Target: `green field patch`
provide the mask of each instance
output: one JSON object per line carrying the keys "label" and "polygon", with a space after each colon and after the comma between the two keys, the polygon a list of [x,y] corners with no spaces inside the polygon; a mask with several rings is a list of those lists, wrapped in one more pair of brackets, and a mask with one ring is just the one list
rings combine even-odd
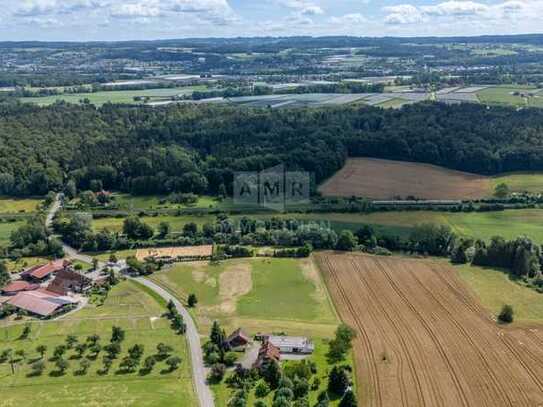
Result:
{"label": "green field patch", "polygon": [[170,202],[167,200],[168,196],[136,196],[128,194],[114,194],[114,201],[119,205],[119,209],[123,210],[148,210],[171,209],[203,208],[215,208],[221,203],[213,197],[207,196],[199,196],[197,202],[193,205],[186,205]]}
{"label": "green field patch", "polygon": [[60,100],[70,103],[79,104],[82,100],[87,99],[94,105],[100,106],[105,103],[130,104],[140,104],[144,102],[140,101],[135,101],[134,97],[167,98],[179,95],[190,94],[194,91],[202,91],[208,89],[204,86],[188,86],[190,87],[168,88],[162,88],[139,90],[124,90],[102,91],[91,93],[64,94],[42,97],[27,97],[19,98],[21,102],[34,103],[43,106],[50,105]]}
{"label": "green field patch", "polygon": [[215,265],[201,262],[176,265],[167,270],[153,274],[150,278],[183,301],[192,293],[197,294],[198,306],[192,311],[202,332],[207,332],[213,320],[219,320],[229,331],[241,326],[251,332],[261,330],[297,332],[297,334],[316,333],[323,335],[332,333],[338,321],[319,273],[309,259],[300,260],[290,259],[261,258],[228,260]]}
{"label": "green field patch", "polygon": [[377,106],[375,107],[388,108],[399,108],[409,102],[408,100],[400,98],[394,98],[378,104],[374,106]]}
{"label": "green field patch", "polygon": [[[26,350],[25,359],[15,363],[15,374],[11,374],[8,363],[0,364],[0,390],[2,394],[2,405],[11,405],[23,403],[38,404],[42,406],[68,406],[72,405],[93,406],[101,405],[116,406],[144,406],[197,405],[192,385],[190,359],[184,337],[174,334],[166,320],[161,316],[165,309],[135,283],[126,281],[113,288],[104,304],[98,307],[90,306],[59,321],[31,321],[31,333],[28,339],[19,339],[24,323],[0,327],[0,351],[7,348]],[[80,360],[72,358],[76,351],[68,350],[65,357],[69,364],[66,374],[58,377],[49,374],[56,369],[53,362],[49,360],[55,346],[63,344],[67,335],[75,335],[82,343],[88,335],[99,334],[101,345],[107,345],[111,335],[111,328],[115,325],[126,330],[126,338],[122,345],[122,352],[111,368],[109,374],[102,375],[98,372],[102,366],[103,351],[93,360],[86,375],[75,374],[80,365]],[[120,360],[127,354],[127,349],[137,343],[144,345],[144,358],[156,353],[156,345],[162,342],[174,348],[172,353],[183,360],[178,370],[167,372],[165,361],[158,362],[148,376],[137,373],[117,374]],[[28,362],[40,358],[35,349],[39,345],[45,345],[48,349],[44,360],[46,366],[42,376],[26,377],[31,370]]]}
{"label": "green field patch", "polygon": [[42,200],[38,199],[24,198],[16,198],[0,197],[0,214],[5,214],[26,213],[30,213],[34,212],[38,210]]}
{"label": "green field patch", "polygon": [[[192,222],[197,224],[201,228],[204,223],[212,223],[215,221],[216,217],[212,215],[207,215],[194,215],[172,216],[167,215],[151,216],[144,216],[140,219],[155,229],[156,229],[162,221],[170,224],[172,233],[178,233],[182,231],[184,225]],[[94,231],[99,231],[105,228],[107,228],[112,231],[122,231],[124,218],[120,217],[107,217],[103,218],[93,219],[92,224]]]}
{"label": "green field patch", "polygon": [[512,305],[514,309],[516,322],[543,322],[543,295],[531,288],[525,286],[521,283],[512,280],[507,272],[494,269],[465,265],[456,267],[460,275],[480,300],[483,306],[487,308],[493,315],[497,315],[500,311],[503,305],[508,304]]}
{"label": "green field patch", "polygon": [[492,178],[493,188],[502,183],[507,184],[511,192],[543,193],[543,173],[538,173],[526,172],[524,173],[517,173],[505,174]]}
{"label": "green field patch", "polygon": [[[534,87],[533,87],[519,85],[497,86],[486,88],[476,93],[481,103],[499,105],[509,105],[519,107],[543,107],[543,98],[541,94],[537,94],[538,90]],[[533,96],[523,97],[522,94],[534,94]],[[516,95],[517,92],[521,94]]]}
{"label": "green field patch", "polygon": [[0,246],[8,244],[10,239],[11,233],[18,228],[26,223],[26,221],[24,220],[18,220],[16,221],[4,221],[0,222]]}

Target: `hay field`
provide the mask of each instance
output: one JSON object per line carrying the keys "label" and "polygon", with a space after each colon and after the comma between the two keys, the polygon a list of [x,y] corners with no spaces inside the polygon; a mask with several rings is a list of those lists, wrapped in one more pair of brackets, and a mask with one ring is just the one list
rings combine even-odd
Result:
{"label": "hay field", "polygon": [[489,178],[474,174],[452,170],[432,165],[426,164],[368,158],[350,158],[343,168],[319,187],[319,191],[325,196],[349,197],[354,196],[386,200],[412,196],[421,199],[476,199],[486,197],[492,194],[492,183]]}
{"label": "hay field", "polygon": [[464,407],[538,406],[543,404],[543,330],[535,326],[530,329],[520,329],[499,326],[460,280],[455,270],[445,263],[395,257],[385,258],[357,255],[322,253],[317,258],[341,318],[358,332],[354,345],[359,401],[361,407],[431,406]]}

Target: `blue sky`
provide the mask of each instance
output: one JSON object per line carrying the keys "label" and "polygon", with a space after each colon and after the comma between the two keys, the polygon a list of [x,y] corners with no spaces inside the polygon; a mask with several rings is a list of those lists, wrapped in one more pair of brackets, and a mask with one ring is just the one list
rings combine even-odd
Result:
{"label": "blue sky", "polygon": [[543,0],[0,0],[0,40],[68,40],[72,41],[150,39],[219,36],[341,35],[377,36],[515,34],[543,32]]}

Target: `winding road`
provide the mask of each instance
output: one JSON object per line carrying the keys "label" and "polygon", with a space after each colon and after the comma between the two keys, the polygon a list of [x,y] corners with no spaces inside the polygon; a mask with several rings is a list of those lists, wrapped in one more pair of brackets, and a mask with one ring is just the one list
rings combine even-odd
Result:
{"label": "winding road", "polygon": [[[189,313],[175,297],[159,286],[149,280],[142,277],[133,278],[129,278],[134,280],[152,290],[166,301],[172,300],[177,309],[184,319],[187,327],[186,336],[191,356],[191,361],[193,373],[193,383],[199,402],[199,407],[214,407],[214,400],[213,395],[207,383],[200,338],[194,321]],[[93,261],[92,257],[81,254],[77,250],[63,242],[63,246],[65,254],[68,258],[74,259],[91,265]],[[48,211],[46,218],[46,227],[52,233],[51,226],[55,215],[61,207],[61,198],[59,193],[55,199]],[[100,262],[95,273],[98,273],[106,265]]]}

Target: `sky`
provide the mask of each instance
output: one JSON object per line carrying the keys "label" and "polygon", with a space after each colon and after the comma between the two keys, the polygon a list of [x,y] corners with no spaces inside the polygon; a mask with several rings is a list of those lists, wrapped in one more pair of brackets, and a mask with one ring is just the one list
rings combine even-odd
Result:
{"label": "sky", "polygon": [[441,36],[497,34],[543,33],[543,0],[0,0],[0,41],[39,40],[46,41],[141,40],[196,37],[233,37],[306,35],[401,36]]}

